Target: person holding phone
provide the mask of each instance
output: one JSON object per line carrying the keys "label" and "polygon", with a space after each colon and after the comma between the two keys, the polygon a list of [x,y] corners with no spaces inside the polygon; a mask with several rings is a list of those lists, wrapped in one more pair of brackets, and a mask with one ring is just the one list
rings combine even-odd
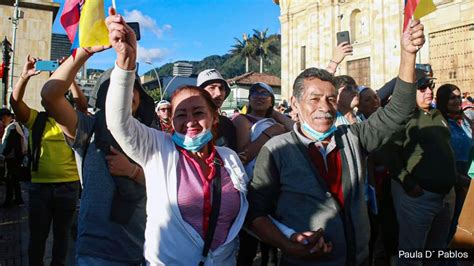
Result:
{"label": "person holding phone", "polygon": [[[64,265],[66,260],[72,223],[74,218],[79,194],[79,178],[74,155],[64,140],[62,130],[53,118],[46,112],[40,112],[29,107],[23,100],[26,87],[29,80],[40,73],[35,67],[35,63],[39,60],[28,55],[23,69],[11,95],[10,102],[18,121],[24,124],[30,131],[30,145],[32,152],[32,162],[31,183],[28,190],[29,203],[28,208],[30,239],[29,237],[28,256],[30,265],[43,265],[44,254],[46,241],[50,231],[51,223],[53,230],[53,242],[52,265]],[[77,99],[85,97],[82,92],[75,87],[70,87]],[[79,99],[79,103],[84,102]],[[65,92],[69,89],[68,85]],[[68,105],[72,107],[68,101]]]}
{"label": "person holding phone", "polygon": [[343,32],[338,32],[337,35],[337,45],[334,50],[333,55],[328,64],[326,68],[326,70],[330,73],[334,75],[336,73],[338,65],[343,61],[346,56],[354,54],[353,53],[353,48],[350,42],[349,34],[348,30]]}
{"label": "person holding phone", "polygon": [[[69,86],[73,81],[78,70],[93,54],[104,50],[109,47],[77,48],[75,58],[69,57],[53,74],[43,88],[41,95],[46,109],[55,120],[64,133],[67,143],[74,151],[79,161],[78,166],[82,173],[82,182],[83,188],[78,221],[78,233],[76,243],[76,264],[80,266],[85,265],[140,265],[143,261],[143,249],[146,214],[145,208],[146,200],[146,195],[143,169],[128,157],[124,156],[122,150],[110,133],[105,122],[105,98],[109,87],[111,70],[104,72],[95,86],[92,100],[95,111],[95,115],[88,115],[74,110],[63,96]],[[130,113],[146,125],[150,125],[153,119],[154,111],[153,99],[146,94],[138,78],[133,74],[133,99],[129,100],[133,107]]]}
{"label": "person holding phone", "polygon": [[115,14],[115,10],[110,9],[106,23],[109,30],[109,38],[117,54],[116,64],[111,76],[111,80],[106,103],[106,122],[113,136],[122,147],[126,154],[143,167],[147,186],[147,224],[145,234],[145,258],[148,265],[235,265],[238,241],[237,236],[243,224],[247,210],[246,190],[247,180],[244,169],[236,153],[227,147],[220,147],[214,144],[218,119],[218,108],[211,96],[207,91],[195,86],[184,86],[175,91],[171,98],[171,118],[174,132],[172,135],[144,126],[131,116],[132,88],[137,55],[137,43],[132,31],[125,23],[122,16]]}

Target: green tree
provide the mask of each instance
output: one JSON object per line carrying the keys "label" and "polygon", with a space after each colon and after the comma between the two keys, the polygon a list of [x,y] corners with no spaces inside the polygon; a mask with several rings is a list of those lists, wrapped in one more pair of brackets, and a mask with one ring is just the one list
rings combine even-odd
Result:
{"label": "green tree", "polygon": [[161,96],[159,88],[156,88],[152,90],[148,90],[147,93],[147,94],[153,98],[154,102],[157,102],[161,100]]}
{"label": "green tree", "polygon": [[233,46],[232,44],[232,49],[230,50],[231,54],[235,56],[239,56],[245,58],[245,73],[249,72],[249,59],[254,56],[255,56],[256,52],[256,47],[254,46],[254,42],[251,41],[246,33],[243,34],[243,39],[241,40],[237,38],[234,38],[236,42]]}
{"label": "green tree", "polygon": [[278,35],[271,35],[267,37],[268,28],[263,31],[258,31],[260,30],[253,29],[254,33],[252,38],[253,46],[255,46],[255,56],[259,57],[260,63],[260,73],[264,72],[263,71],[263,62],[264,58],[268,57],[270,53],[277,55],[281,52],[277,49],[276,42],[279,42],[279,38]]}

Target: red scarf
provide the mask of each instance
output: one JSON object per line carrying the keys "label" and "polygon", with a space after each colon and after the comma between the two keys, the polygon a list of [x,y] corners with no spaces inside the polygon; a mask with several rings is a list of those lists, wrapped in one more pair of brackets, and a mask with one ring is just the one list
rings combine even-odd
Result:
{"label": "red scarf", "polygon": [[457,114],[448,114],[448,118],[452,119],[454,121],[460,126],[462,125],[463,118],[463,114],[461,113]]}
{"label": "red scarf", "polygon": [[342,186],[342,160],[341,156],[340,151],[337,147],[332,150],[326,157],[327,165],[327,171],[323,156],[313,142],[309,146],[309,150],[310,158],[318,172],[320,176],[326,183],[329,191],[333,196],[339,204],[341,208],[344,208],[344,198]]}
{"label": "red scarf", "polygon": [[171,123],[172,122],[166,122],[162,119],[160,118],[159,120],[161,129],[164,133],[165,132],[172,134],[173,133],[173,129]]}
{"label": "red scarf", "polygon": [[198,162],[190,153],[190,152],[178,146],[176,146],[180,152],[184,155],[189,162],[191,162],[198,174],[203,184],[203,193],[204,197],[203,212],[203,219],[202,223],[204,236],[206,234],[208,229],[211,211],[212,210],[211,199],[211,190],[212,182],[216,174],[216,165],[214,162],[215,158],[222,166],[222,161],[217,153],[214,144],[208,144],[210,155],[205,159],[205,163],[209,168],[209,172],[207,176],[205,175]]}

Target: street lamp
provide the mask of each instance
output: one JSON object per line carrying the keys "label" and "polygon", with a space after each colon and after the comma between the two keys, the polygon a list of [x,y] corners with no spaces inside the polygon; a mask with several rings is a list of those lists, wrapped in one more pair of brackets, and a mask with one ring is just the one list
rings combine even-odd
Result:
{"label": "street lamp", "polygon": [[21,20],[24,16],[24,12],[19,9],[19,0],[16,0],[14,4],[14,13],[12,18],[9,18],[11,21],[13,25],[12,42],[12,46],[13,54],[11,58],[11,69],[9,79],[9,92],[11,93],[13,90],[13,77],[14,73],[15,57],[16,49],[15,51],[16,45],[16,41],[17,31],[20,18]]}
{"label": "street lamp", "polygon": [[3,66],[1,78],[4,85],[4,86],[1,97],[2,101],[2,106],[7,106],[7,100],[8,80],[8,75],[10,68],[10,63],[11,57],[10,53],[12,52],[11,45],[10,43],[5,36],[3,41],[1,42],[2,46],[2,53],[3,57],[2,68]]}
{"label": "street lamp", "polygon": [[165,88],[163,93],[166,93],[169,87],[174,80],[175,79],[179,76],[173,76],[173,77],[167,84]]}
{"label": "street lamp", "polygon": [[156,68],[154,64],[150,61],[145,61],[145,63],[151,65],[153,69],[158,82],[159,87],[160,91],[160,100],[164,99],[163,98],[163,93],[161,84],[160,79],[160,78],[157,71],[156,72]]}

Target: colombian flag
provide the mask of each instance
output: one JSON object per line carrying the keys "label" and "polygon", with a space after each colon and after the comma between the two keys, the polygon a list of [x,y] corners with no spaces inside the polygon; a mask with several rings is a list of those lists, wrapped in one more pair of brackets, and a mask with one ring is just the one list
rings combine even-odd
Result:
{"label": "colombian flag", "polygon": [[433,0],[405,0],[404,18],[403,31],[403,33],[406,29],[408,25],[409,21],[413,15],[415,19],[419,19],[431,13],[436,10],[436,6],[434,5]]}
{"label": "colombian flag", "polygon": [[68,37],[72,44],[71,50],[74,50],[79,47],[106,46],[110,45],[108,37],[108,31],[105,24],[104,0],[66,0],[64,6],[60,21],[66,32]]}

